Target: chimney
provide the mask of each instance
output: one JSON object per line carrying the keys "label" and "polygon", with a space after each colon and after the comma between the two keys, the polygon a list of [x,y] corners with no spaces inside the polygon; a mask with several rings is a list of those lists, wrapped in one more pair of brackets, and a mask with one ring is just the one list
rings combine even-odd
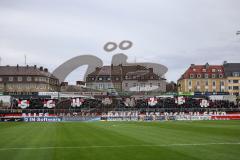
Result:
{"label": "chimney", "polygon": [[61,86],[68,86],[68,82],[63,82],[62,81]]}
{"label": "chimney", "polygon": [[48,69],[46,68],[45,67],[44,72],[48,72]]}
{"label": "chimney", "polygon": [[100,71],[100,67],[96,67],[95,71],[96,69],[96,71]]}
{"label": "chimney", "polygon": [[224,60],[223,65],[225,65],[229,62],[225,61]]}
{"label": "chimney", "polygon": [[153,73],[153,68],[149,68],[149,72],[152,73]]}
{"label": "chimney", "polygon": [[29,65],[27,65],[27,68],[29,68]]}
{"label": "chimney", "polygon": [[19,69],[19,65],[17,63],[17,69]]}
{"label": "chimney", "polygon": [[34,65],[35,70],[37,67],[37,65]]}
{"label": "chimney", "polygon": [[38,69],[41,71],[43,71],[43,67],[42,66]]}
{"label": "chimney", "polygon": [[196,64],[191,64],[191,67],[194,67],[195,65]]}
{"label": "chimney", "polygon": [[86,82],[82,81],[76,81],[76,85],[81,85],[85,86]]}

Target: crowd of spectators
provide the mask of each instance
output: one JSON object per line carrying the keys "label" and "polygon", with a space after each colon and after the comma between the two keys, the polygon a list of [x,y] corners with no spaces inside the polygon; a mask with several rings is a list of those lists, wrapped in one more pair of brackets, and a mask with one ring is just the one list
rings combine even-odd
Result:
{"label": "crowd of spectators", "polygon": [[239,108],[240,106],[238,102],[234,102],[226,100],[216,100],[202,99],[190,97],[184,97],[180,100],[177,98],[156,98],[152,99],[148,98],[134,99],[135,98],[126,97],[122,98],[104,97],[105,98],[97,99],[83,99],[79,105],[77,106],[73,106],[72,99],[67,99],[53,100],[54,105],[53,107],[49,107],[43,104],[47,101],[44,99],[32,99],[28,100],[30,105],[24,108],[19,107],[19,100],[13,100],[12,105],[7,108],[16,109],[74,109],[80,109],[95,110],[100,111],[104,109],[109,109],[109,110],[113,109],[136,108],[188,108]]}

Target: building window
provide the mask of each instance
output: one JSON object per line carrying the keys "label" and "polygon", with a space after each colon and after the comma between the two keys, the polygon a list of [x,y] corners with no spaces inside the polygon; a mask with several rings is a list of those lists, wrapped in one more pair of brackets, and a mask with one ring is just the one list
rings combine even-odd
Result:
{"label": "building window", "polygon": [[161,85],[161,83],[158,83],[158,87],[162,86]]}
{"label": "building window", "polygon": [[30,84],[30,88],[37,88],[37,85],[35,84]]}
{"label": "building window", "polygon": [[125,87],[128,87],[128,83],[125,83]]}
{"label": "building window", "polygon": [[200,86],[200,81],[197,81],[197,86]]}
{"label": "building window", "polygon": [[9,81],[13,81],[13,77],[9,77]]}
{"label": "building window", "polygon": [[116,78],[117,82],[119,79],[117,76]]}
{"label": "building window", "polygon": [[104,85],[103,84],[99,84],[99,89],[105,88],[104,87]]}
{"label": "building window", "polygon": [[44,77],[40,77],[40,81],[45,82],[46,82],[46,78]]}
{"label": "building window", "polygon": [[27,77],[27,81],[32,81],[32,77]]}
{"label": "building window", "polygon": [[208,78],[208,74],[205,74],[205,78]]}
{"label": "building window", "polygon": [[141,87],[145,87],[145,83],[141,83]]}
{"label": "building window", "polygon": [[233,75],[235,77],[239,77],[239,73],[238,72],[234,72]]}
{"label": "building window", "polygon": [[111,78],[112,77],[107,77],[107,81],[108,79],[110,82]]}
{"label": "building window", "polygon": [[192,74],[190,74],[190,78],[194,78],[194,75]]}
{"label": "building window", "polygon": [[18,81],[22,81],[22,77],[18,77]]}
{"label": "building window", "polygon": [[150,83],[150,87],[152,87],[152,83]]}
{"label": "building window", "polygon": [[4,81],[3,80],[1,76],[0,78],[0,82]]}
{"label": "building window", "polygon": [[99,77],[98,80],[102,81],[102,77]]}
{"label": "building window", "polygon": [[192,82],[190,80],[188,83],[189,86],[192,86]]}
{"label": "building window", "polygon": [[45,87],[45,85],[41,84],[40,87],[40,89],[44,89]]}
{"label": "building window", "polygon": [[225,85],[224,81],[221,81],[221,86],[224,86]]}
{"label": "building window", "polygon": [[212,74],[212,78],[216,78],[216,75],[214,74]]}
{"label": "building window", "polygon": [[208,86],[208,81],[209,80],[205,81],[205,85]]}
{"label": "building window", "polygon": [[213,81],[212,84],[214,86],[216,86],[216,81]]}
{"label": "building window", "polygon": [[219,78],[223,78],[223,75],[221,74],[219,74]]}
{"label": "building window", "polygon": [[233,83],[238,83],[238,80],[233,80]]}
{"label": "building window", "polygon": [[94,76],[93,78],[92,76],[91,80],[95,80]]}
{"label": "building window", "polygon": [[201,78],[201,74],[199,74],[198,73],[197,78]]}
{"label": "building window", "polygon": [[231,90],[234,88],[231,86],[229,86],[228,89]]}
{"label": "building window", "polygon": [[233,90],[239,90],[239,86],[233,86]]}
{"label": "building window", "polygon": [[8,88],[11,89],[13,88],[12,84],[8,84]]}
{"label": "building window", "polygon": [[21,84],[17,84],[17,88],[20,89],[21,88]]}
{"label": "building window", "polygon": [[206,69],[202,69],[202,72],[206,72]]}
{"label": "building window", "polygon": [[38,77],[35,77],[35,81],[37,82],[38,81]]}
{"label": "building window", "polygon": [[216,72],[216,69],[212,69],[212,72]]}

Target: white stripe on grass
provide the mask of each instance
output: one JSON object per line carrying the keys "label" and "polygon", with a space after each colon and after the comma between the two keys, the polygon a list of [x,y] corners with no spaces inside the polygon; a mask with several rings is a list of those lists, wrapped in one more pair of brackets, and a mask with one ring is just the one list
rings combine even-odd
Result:
{"label": "white stripe on grass", "polygon": [[186,146],[200,146],[217,145],[240,145],[240,142],[235,142],[237,143],[231,142],[225,142],[223,143],[196,143],[190,144],[192,143],[186,144],[162,144],[156,145],[152,144],[140,145],[102,145],[84,146],[68,146],[50,147],[23,147],[5,148],[0,148],[0,151],[9,150],[40,150],[57,149],[81,149],[98,148],[117,148],[134,147],[163,147]]}

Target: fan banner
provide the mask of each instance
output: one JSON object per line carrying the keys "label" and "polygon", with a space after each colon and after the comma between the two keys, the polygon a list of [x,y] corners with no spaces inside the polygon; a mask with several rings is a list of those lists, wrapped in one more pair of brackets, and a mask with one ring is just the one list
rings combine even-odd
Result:
{"label": "fan banner", "polygon": [[209,107],[209,103],[206,99],[202,99],[200,103],[200,106],[203,108]]}
{"label": "fan banner", "polygon": [[106,105],[111,105],[112,103],[112,99],[108,98],[104,98],[102,101],[103,104]]}
{"label": "fan banner", "polygon": [[30,102],[29,100],[18,100],[18,107],[22,108],[23,109],[27,108],[28,106],[29,108]]}
{"label": "fan banner", "polygon": [[83,104],[84,100],[81,98],[73,98],[71,102],[71,106],[74,107],[79,107]]}
{"label": "fan banner", "polygon": [[50,108],[54,108],[56,105],[54,100],[45,100],[44,103],[44,107]]}
{"label": "fan banner", "polygon": [[148,99],[148,105],[153,106],[155,106],[156,105],[158,101],[157,102],[157,98],[152,97]]}
{"label": "fan banner", "polygon": [[181,105],[185,103],[185,98],[183,96],[179,96],[181,97],[177,97],[175,100],[175,103],[179,105]]}
{"label": "fan banner", "polygon": [[133,98],[126,98],[124,102],[125,106],[130,107],[134,107],[135,105],[135,99]]}

